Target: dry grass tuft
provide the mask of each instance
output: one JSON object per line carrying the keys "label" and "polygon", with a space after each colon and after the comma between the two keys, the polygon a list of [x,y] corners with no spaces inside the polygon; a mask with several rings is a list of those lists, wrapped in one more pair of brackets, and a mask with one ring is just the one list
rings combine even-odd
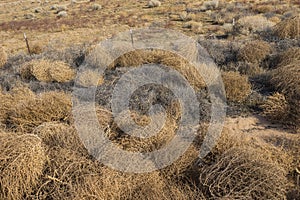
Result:
{"label": "dry grass tuft", "polygon": [[12,128],[20,131],[29,132],[29,133],[36,127],[40,125],[45,122],[50,122],[55,121],[69,123],[71,119],[71,112],[72,106],[71,97],[63,92],[47,92],[39,95],[31,99],[27,99],[21,102],[14,107],[10,112],[8,117],[8,121]]}
{"label": "dry grass tuft", "polygon": [[278,90],[282,92],[285,96],[290,97],[295,95],[299,97],[300,93],[300,78],[299,80],[300,74],[300,67],[299,69],[300,64],[300,60],[296,61],[284,66],[282,66],[272,71],[272,75],[271,82]]}
{"label": "dry grass tuft", "polygon": [[47,157],[45,156],[45,152],[40,139],[33,135],[19,135],[15,133],[0,133],[1,150],[0,151],[0,199],[22,199],[26,198],[26,195],[31,194],[37,185],[39,179],[43,172],[43,170]]}
{"label": "dry grass tuft", "polygon": [[300,61],[300,48],[298,47],[293,47],[291,48],[290,48],[281,54],[279,56],[278,65],[277,65],[278,67],[283,66],[285,66],[297,61]]}
{"label": "dry grass tuft", "polygon": [[205,188],[205,192],[212,198],[217,198],[226,197],[232,199],[241,199],[239,198],[248,199],[284,199],[286,194],[287,179],[286,178],[287,172],[285,168],[265,158],[265,152],[260,149],[248,147],[233,147],[226,151],[220,156],[216,160],[213,164],[203,167],[200,179],[201,187]]}
{"label": "dry grass tuft", "polygon": [[247,76],[243,75],[241,75],[237,72],[224,72],[222,75],[222,77],[225,88],[227,99],[230,101],[237,102],[241,102],[245,100],[251,92],[251,84],[250,84]]}
{"label": "dry grass tuft", "polygon": [[263,110],[263,115],[272,121],[277,122],[284,122],[286,119],[289,112],[289,106],[284,95],[279,93],[276,93],[271,96],[269,96],[265,102],[261,105],[261,107]]}
{"label": "dry grass tuft", "polygon": [[72,150],[82,154],[83,155],[87,155],[87,154],[86,150],[81,141],[75,128],[66,124],[58,122],[46,122],[34,129],[33,134],[35,134],[41,138],[44,144],[45,144],[50,147],[57,147]]}
{"label": "dry grass tuft", "polygon": [[271,82],[275,87],[278,91],[285,95],[286,98],[290,108],[288,119],[286,123],[289,124],[297,129],[299,129],[300,125],[300,107],[299,109],[300,101],[300,70],[299,65],[300,67],[300,61],[295,61],[288,65],[279,67],[271,72],[272,75]]}
{"label": "dry grass tuft", "polygon": [[295,39],[299,39],[300,37],[300,15],[298,15],[291,18],[285,20],[281,22],[274,27],[274,32],[278,37],[282,39],[286,38]]}
{"label": "dry grass tuft", "polygon": [[2,46],[0,48],[0,68],[4,66],[6,64],[7,60],[7,55]]}
{"label": "dry grass tuft", "polygon": [[31,48],[30,47],[30,52],[33,54],[41,54],[43,52],[43,48],[42,44],[37,42],[38,43],[33,44]]}
{"label": "dry grass tuft", "polygon": [[255,15],[253,16],[246,16],[239,19],[237,23],[237,27],[240,32],[245,35],[249,35],[251,33],[260,32],[265,31],[269,29],[275,25],[276,24],[266,19],[267,18],[262,15]]}
{"label": "dry grass tuft", "polygon": [[20,85],[16,85],[10,92],[11,93],[3,93],[1,90],[0,95],[0,123],[5,124],[6,124],[9,114],[20,102],[31,99],[32,98],[35,96],[33,92],[28,88],[24,86]]}
{"label": "dry grass tuft", "polygon": [[68,82],[74,79],[75,75],[75,71],[68,65],[65,63],[61,61],[56,61],[52,62],[48,60],[44,60],[42,59],[40,60],[34,60],[27,63],[21,67],[20,72],[22,78],[27,79],[34,77],[38,80],[44,82],[50,82],[54,81],[62,83],[64,82]]}
{"label": "dry grass tuft", "polygon": [[239,50],[238,55],[238,59],[242,61],[245,61],[251,63],[259,63],[265,59],[267,55],[269,55],[271,52],[271,47],[267,42],[256,40],[258,41],[251,41],[247,43]]}
{"label": "dry grass tuft", "polygon": [[178,56],[177,54],[170,52],[159,50],[136,50],[123,55],[118,58],[114,63],[114,67],[127,67],[134,66],[134,67],[152,63],[155,64],[162,64],[167,66],[176,70],[188,80],[192,87],[196,89],[202,88],[206,86],[206,85],[203,79],[196,69],[186,60]]}
{"label": "dry grass tuft", "polygon": [[96,86],[103,84],[104,80],[104,78],[103,77],[98,75],[98,73],[93,71],[94,70],[88,69],[84,71],[80,73],[79,72],[77,78],[76,83],[81,85],[82,86],[87,87],[94,86],[96,82],[97,83]]}
{"label": "dry grass tuft", "polygon": [[101,165],[93,161],[85,156],[83,156],[74,151],[67,149],[61,148],[57,146],[53,147],[48,147],[47,154],[49,158],[44,170],[44,177],[40,182],[38,190],[36,192],[36,196],[40,199],[74,199],[78,192],[76,189],[76,185],[77,185],[83,188],[86,186],[82,185],[85,176],[101,173]]}

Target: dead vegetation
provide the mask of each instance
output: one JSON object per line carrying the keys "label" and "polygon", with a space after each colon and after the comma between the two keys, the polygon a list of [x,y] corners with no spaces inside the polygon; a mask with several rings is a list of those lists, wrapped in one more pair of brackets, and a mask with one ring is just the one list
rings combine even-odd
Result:
{"label": "dead vegetation", "polygon": [[5,64],[7,61],[7,55],[2,46],[0,48],[0,68],[2,68]]}
{"label": "dead vegetation", "polygon": [[33,77],[42,82],[53,82],[53,81],[61,83],[68,82],[74,79],[75,73],[75,72],[70,66],[65,63],[60,61],[56,61],[52,62],[48,60],[44,60],[42,59],[40,60],[33,60],[23,65],[20,70],[21,77],[24,79],[30,79]]}
{"label": "dead vegetation", "polygon": [[300,83],[299,79],[300,73],[300,67],[299,69],[300,61],[296,61],[289,64],[285,66],[282,66],[272,71],[272,75],[271,82],[275,87],[278,91],[285,95],[290,108],[290,110],[287,123],[291,124],[291,125],[296,127],[296,129],[299,129],[300,110],[299,106],[300,100]]}
{"label": "dead vegetation", "polygon": [[275,35],[282,39],[286,38],[295,39],[299,39],[300,37],[300,15],[298,15],[291,18],[289,18],[281,22],[275,26],[274,31]]}
{"label": "dead vegetation", "polygon": [[261,106],[261,107],[263,110],[263,115],[268,119],[275,122],[284,122],[287,118],[288,114],[290,111],[288,103],[284,95],[279,93],[275,93],[267,98],[267,99]]}
{"label": "dead vegetation", "polygon": [[277,67],[289,65],[290,64],[297,61],[300,61],[300,48],[298,47],[294,47],[290,48],[285,51],[278,56],[278,63]]}
{"label": "dead vegetation", "polygon": [[230,101],[236,102],[240,102],[244,101],[251,92],[251,85],[248,80],[248,77],[244,75],[241,75],[237,72],[224,72],[222,75],[223,82],[225,87],[226,95],[227,99]]}
{"label": "dead vegetation", "polygon": [[39,178],[43,175],[43,170],[47,159],[44,148],[40,139],[33,135],[22,135],[15,133],[7,133],[1,132],[0,135],[1,148],[0,155],[0,199],[15,199],[19,200],[30,197],[29,196],[35,189],[37,187]]}
{"label": "dead vegetation", "polygon": [[34,128],[40,125],[45,122],[50,122],[55,121],[69,123],[71,120],[71,110],[72,106],[71,97],[63,92],[46,92],[28,99],[23,100],[9,111],[8,116],[7,122],[11,128],[16,130],[30,133]]}
{"label": "dead vegetation", "polygon": [[267,42],[256,40],[257,41],[252,41],[248,42],[239,50],[238,55],[238,59],[242,61],[245,61],[250,63],[254,63],[258,64],[266,58],[266,56],[270,54],[271,52],[271,47]]}
{"label": "dead vegetation", "polygon": [[[73,122],[71,111],[72,107],[70,93],[77,68],[90,56],[86,49],[66,50],[56,49],[63,44],[57,41],[57,46],[47,47],[38,43],[31,48],[33,55],[10,55],[7,62],[7,55],[0,52],[0,64],[1,80],[10,83],[8,88],[4,83],[0,95],[0,199],[151,199],[300,199],[300,181],[299,137],[288,138],[289,133],[284,133],[285,138],[278,138],[272,135],[262,141],[260,135],[260,126],[246,127],[247,125],[236,123],[236,127],[225,128],[217,144],[206,158],[200,159],[199,152],[207,127],[201,123],[195,140],[185,153],[169,166],[147,174],[124,173],[107,167],[100,163],[91,156],[80,139]],[[300,84],[299,79],[299,31],[299,17],[285,19],[293,13],[287,11],[293,7],[297,14],[297,9],[292,4],[268,2],[256,3],[207,1],[203,3],[189,1],[185,2],[164,1],[162,5],[148,5],[142,1],[105,1],[101,3],[103,7],[91,1],[73,1],[67,6],[55,5],[50,7],[46,2],[42,2],[34,15],[30,13],[25,21],[23,14],[30,9],[24,5],[24,11],[17,14],[13,21],[4,20],[0,25],[5,46],[11,54],[16,47],[25,49],[24,42],[16,42],[15,35],[19,35],[19,31],[35,31],[31,39],[38,40],[50,40],[68,34],[83,36],[90,35],[84,40],[92,40],[93,45],[104,38],[113,36],[116,32],[144,26],[178,29],[195,38],[205,38],[206,47],[218,66],[225,71],[222,75],[228,100],[228,110],[232,109],[232,103],[240,109],[256,94],[260,104],[254,108],[272,122],[285,124],[299,127]],[[145,89],[135,94],[131,103],[141,103],[132,107],[130,118],[141,127],[145,127],[151,123],[151,119],[145,112],[147,104],[163,103],[167,115],[165,124],[155,136],[145,139],[131,136],[122,130],[114,121],[112,112],[97,101],[95,109],[100,126],[105,130],[105,135],[118,147],[128,151],[144,153],[160,149],[168,144],[178,129],[182,111],[178,101],[169,101],[166,90],[151,90],[159,93],[152,99],[145,95],[149,91]],[[119,57],[106,70],[105,74],[100,76],[97,72],[97,62],[105,61],[106,57],[100,57],[97,51],[94,66],[78,74],[76,83],[81,87],[99,86],[105,95],[122,74],[130,66],[139,67],[144,64],[152,64],[165,65],[176,70],[186,78],[197,94],[197,98],[210,104],[210,100],[206,96],[206,84],[195,68],[187,61],[194,55],[188,55],[186,60],[173,53],[160,50],[135,50]],[[268,56],[274,56],[276,61],[275,69],[268,72]],[[279,38],[264,38],[262,32],[268,32],[272,27]],[[56,18],[59,11],[64,13],[68,9],[67,17]],[[8,10],[0,10],[1,20],[10,9],[4,8]],[[187,54],[196,52],[188,47],[182,51]],[[127,117],[120,123],[124,126],[128,126],[129,122]],[[69,39],[72,44],[78,42],[75,36]],[[260,82],[255,80],[256,76],[267,79]],[[292,188],[296,196],[288,196]],[[32,90],[23,85],[22,81],[29,85]],[[31,91],[43,91],[38,95]],[[253,130],[257,131],[257,135],[252,136]],[[29,2],[36,7],[36,2]],[[35,86],[43,89],[34,90]],[[150,161],[149,165],[156,165]]]}
{"label": "dead vegetation", "polygon": [[116,59],[112,66],[119,67],[128,67],[132,66],[136,67],[145,64],[161,64],[169,67],[177,71],[187,79],[193,88],[197,89],[204,88],[206,85],[203,79],[195,67],[186,60],[179,56],[174,53],[166,51],[160,50],[136,50],[125,54]]}

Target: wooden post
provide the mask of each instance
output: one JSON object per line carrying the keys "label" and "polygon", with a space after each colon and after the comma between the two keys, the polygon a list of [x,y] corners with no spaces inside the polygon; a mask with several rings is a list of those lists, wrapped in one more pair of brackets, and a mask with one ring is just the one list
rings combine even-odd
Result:
{"label": "wooden post", "polygon": [[24,39],[26,43],[27,49],[30,56],[31,54],[31,53],[28,41],[26,34],[25,32],[24,34]]}
{"label": "wooden post", "polygon": [[132,29],[130,29],[130,33],[131,37],[132,46],[134,49],[134,42],[133,37],[133,33]]}

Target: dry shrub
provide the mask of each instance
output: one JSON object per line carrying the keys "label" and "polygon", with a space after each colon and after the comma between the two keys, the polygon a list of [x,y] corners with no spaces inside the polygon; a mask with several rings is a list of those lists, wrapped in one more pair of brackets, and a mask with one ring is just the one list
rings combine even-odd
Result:
{"label": "dry shrub", "polygon": [[299,80],[300,74],[300,70],[299,65],[300,67],[300,61],[296,61],[284,66],[282,66],[272,71],[272,75],[271,82],[276,88],[288,97],[291,97],[295,95],[300,95],[300,78]]}
{"label": "dry shrub", "polygon": [[42,53],[43,49],[42,44],[40,43],[35,43],[35,45],[34,43],[30,49],[30,52],[33,54],[38,54]]}
{"label": "dry shrub", "polygon": [[272,121],[277,122],[284,122],[289,112],[289,106],[284,95],[279,93],[276,93],[268,97],[266,101],[265,100],[261,106],[261,107],[263,110],[263,115]]}
{"label": "dry shrub", "polygon": [[264,71],[264,69],[257,64],[250,63],[244,62],[238,62],[237,64],[238,70],[242,75],[246,75],[250,77],[253,76],[260,74],[262,74]]}
{"label": "dry shrub", "polygon": [[9,93],[6,93],[0,92],[0,123],[5,124],[7,121],[10,111],[14,109],[20,102],[30,99],[34,97],[34,94],[30,89],[25,86],[20,85],[16,85]]}
{"label": "dry shrub", "polygon": [[0,133],[1,150],[0,151],[0,199],[24,199],[27,195],[31,194],[37,185],[39,179],[42,174],[44,166],[46,159],[45,152],[40,139],[33,135],[19,135],[15,133]]}
{"label": "dry shrub", "polygon": [[[104,83],[104,79],[103,77],[98,75],[98,72],[96,72],[90,69],[87,69],[82,72],[78,73],[77,79],[76,80],[76,84],[78,84],[85,87],[96,86],[94,85],[98,86]],[[98,84],[95,84],[96,83]]]}
{"label": "dry shrub", "polygon": [[36,196],[40,199],[74,199],[78,192],[76,189],[76,185],[80,185],[83,189],[84,185],[81,185],[84,181],[84,177],[89,175],[96,174],[101,174],[101,165],[93,161],[85,156],[83,156],[74,151],[56,146],[54,147],[48,147],[47,154],[49,159],[44,170],[44,176],[39,185],[40,185],[36,192]]}
{"label": "dry shrub", "polygon": [[[121,147],[126,150],[137,152],[149,152],[160,149],[170,142],[176,134],[176,129],[178,128],[177,121],[179,119],[181,111],[179,103],[173,103],[167,108],[166,112],[167,114],[165,123],[161,130],[154,136],[147,138],[134,137],[127,134],[123,133],[113,141],[115,143]],[[137,122],[141,126],[147,125],[150,119],[147,116],[138,114],[136,112],[132,112],[132,119]],[[119,127],[114,123],[112,126],[112,133],[120,133]],[[125,127],[128,122],[127,118],[123,118],[125,119],[120,123]],[[153,116],[154,120],[157,117]],[[118,134],[113,134],[116,135]]]}
{"label": "dry shrub", "polygon": [[291,18],[289,18],[281,22],[274,27],[274,32],[278,37],[282,39],[286,38],[295,39],[300,38],[300,15],[298,15]]}
{"label": "dry shrub", "polygon": [[45,144],[50,147],[58,147],[75,151],[82,154],[83,155],[87,155],[87,152],[80,139],[75,127],[62,123],[58,122],[46,122],[38,126],[35,130],[34,128],[33,134],[35,134],[41,138],[44,144]]}
{"label": "dry shrub", "polygon": [[266,19],[267,18],[262,15],[255,15],[253,16],[248,16],[240,18],[237,23],[238,30],[243,34],[248,35],[249,33],[266,31],[275,25],[276,24]]}
{"label": "dry shrub", "polygon": [[254,5],[252,9],[257,12],[260,13],[266,13],[274,11],[275,9],[274,5]]}
{"label": "dry shrub", "polygon": [[188,80],[192,87],[197,89],[205,87],[206,85],[203,79],[196,69],[186,60],[174,53],[160,50],[137,50],[125,54],[121,56],[114,62],[113,66],[118,67],[122,67],[139,66],[144,64],[148,64],[152,63],[157,64],[162,64],[167,66],[176,70],[181,74]]}
{"label": "dry shrub", "polygon": [[272,160],[265,159],[265,152],[260,149],[249,147],[233,147],[226,151],[220,156],[216,160],[213,164],[203,167],[200,176],[200,184],[204,189],[205,193],[214,198],[219,198],[223,197],[231,199],[284,199],[286,194],[287,181],[286,177],[287,173],[286,169],[278,164],[272,162]]}
{"label": "dry shrub", "polygon": [[222,77],[225,88],[227,98],[229,101],[240,102],[244,101],[251,92],[251,84],[250,84],[247,76],[243,75],[241,75],[237,72],[224,72],[222,75]]}
{"label": "dry shrub", "polygon": [[279,55],[278,60],[278,65],[277,65],[278,67],[283,66],[285,66],[297,61],[300,61],[300,48],[298,47],[294,47],[290,48],[284,52]]}
{"label": "dry shrub", "polygon": [[0,46],[0,68],[4,66],[6,64],[7,60],[7,55],[2,46]]}
{"label": "dry shrub", "polygon": [[242,61],[245,61],[251,63],[259,63],[265,59],[267,55],[269,55],[271,52],[271,47],[267,42],[256,40],[258,41],[252,41],[248,42],[239,50],[238,55],[238,59]]}
{"label": "dry shrub", "polygon": [[272,77],[271,78],[271,82],[275,87],[278,91],[285,95],[285,96],[290,108],[288,113],[288,117],[285,123],[290,125],[296,129],[299,129],[300,119],[300,107],[299,109],[300,101],[300,70],[299,65],[300,67],[300,61],[296,61],[285,66],[281,66],[271,72]]}
{"label": "dry shrub", "polygon": [[21,131],[30,132],[36,127],[40,125],[45,122],[55,121],[68,123],[71,119],[71,114],[72,104],[70,95],[66,94],[63,92],[45,92],[34,98],[22,101],[16,107],[11,110],[9,114],[8,121],[14,129]]}
{"label": "dry shrub", "polygon": [[20,72],[22,78],[27,79],[31,79],[29,78],[34,77],[38,80],[44,82],[50,82],[54,81],[59,82],[68,82],[74,79],[75,75],[75,71],[68,65],[65,63],[61,61],[56,61],[52,62],[48,60],[44,60],[43,59],[39,60],[33,60],[27,63],[21,67]]}

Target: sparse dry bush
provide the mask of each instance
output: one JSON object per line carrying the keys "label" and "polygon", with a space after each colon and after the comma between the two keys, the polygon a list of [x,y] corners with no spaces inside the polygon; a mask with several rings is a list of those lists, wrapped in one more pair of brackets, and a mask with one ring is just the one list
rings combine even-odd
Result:
{"label": "sparse dry bush", "polygon": [[236,102],[240,102],[244,101],[251,92],[251,84],[250,84],[247,76],[243,75],[241,75],[237,72],[224,72],[222,75],[222,77],[225,88],[227,99],[230,101]]}
{"label": "sparse dry bush", "polygon": [[0,124],[6,124],[10,112],[21,102],[26,99],[27,100],[28,100],[34,97],[34,93],[28,88],[24,86],[20,86],[16,85],[9,93],[0,92]]}
{"label": "sparse dry bush", "polygon": [[87,155],[88,154],[85,149],[85,148],[82,143],[76,130],[75,127],[62,123],[58,122],[46,122],[34,129],[33,134],[36,134],[43,142],[45,144],[49,147],[57,147],[72,150],[77,152],[83,155]]}
{"label": "sparse dry bush", "polygon": [[69,198],[74,199],[78,192],[79,185],[82,189],[86,186],[82,184],[85,176],[101,174],[101,165],[93,161],[85,156],[78,154],[78,152],[56,146],[54,147],[49,147],[46,151],[48,158],[49,158],[45,166],[43,179],[40,182],[38,190],[36,191],[36,195],[38,198],[49,199],[62,199]]}
{"label": "sparse dry bush", "polygon": [[98,86],[102,84],[103,84],[104,80],[103,77],[98,75],[98,73],[93,71],[94,70],[88,69],[80,73],[78,73],[78,75],[76,79],[76,83],[82,86],[86,87],[95,86],[95,85]]}
{"label": "sparse dry bush", "polygon": [[30,49],[30,52],[33,54],[38,54],[42,53],[43,49],[42,45],[40,44],[42,43],[35,43],[35,45],[34,43]]}
{"label": "sparse dry bush", "polygon": [[300,78],[299,80],[300,74],[300,70],[299,65],[300,67],[300,61],[296,61],[287,65],[278,67],[278,68],[272,71],[272,74],[271,83],[288,98],[296,95],[300,96]]}
{"label": "sparse dry bush", "polygon": [[289,115],[288,118],[285,123],[289,124],[297,129],[299,129],[300,119],[300,110],[299,106],[300,102],[300,70],[299,65],[300,67],[300,61],[296,61],[292,63],[285,66],[281,66],[271,72],[272,77],[271,78],[271,82],[275,87],[278,91],[284,94],[288,102],[290,109]]}
{"label": "sparse dry bush", "polygon": [[191,65],[188,61],[171,52],[164,51],[160,50],[137,50],[125,54],[119,57],[114,63],[111,67],[121,67],[140,66],[140,65],[153,63],[154,64],[162,64],[167,66],[176,70],[181,74],[188,80],[192,87],[197,88],[202,88],[206,86],[205,82],[195,67]]}
{"label": "sparse dry bush", "polygon": [[246,75],[250,77],[260,74],[264,72],[264,69],[257,64],[250,63],[244,62],[239,62],[235,65],[237,65],[238,70],[242,75]]}
{"label": "sparse dry bush", "polygon": [[36,127],[40,125],[45,122],[49,122],[54,121],[63,122],[67,123],[71,121],[71,110],[72,106],[71,97],[63,92],[46,92],[35,97],[30,99],[26,99],[18,104],[9,112],[8,121],[11,125],[13,129],[30,133]]}
{"label": "sparse dry bush", "polygon": [[20,69],[20,73],[22,78],[25,79],[30,79],[34,77],[38,80],[44,82],[50,82],[54,81],[62,83],[63,82],[68,82],[74,79],[75,75],[75,71],[68,65],[65,63],[61,61],[56,61],[52,62],[48,60],[44,60],[42,59],[40,60],[33,60],[29,62],[24,64]]}
{"label": "sparse dry bush", "polygon": [[279,93],[276,93],[271,96],[269,96],[265,102],[264,101],[261,107],[263,110],[263,115],[265,116],[272,121],[277,122],[284,122],[286,119],[288,115],[289,111],[289,107],[288,103],[285,98],[285,96]]}
{"label": "sparse dry bush", "polygon": [[250,147],[233,147],[226,151],[220,156],[216,160],[213,164],[203,167],[200,177],[200,185],[203,187],[206,194],[213,198],[245,199],[284,199],[286,194],[287,181],[286,176],[288,171],[283,167],[265,158],[263,150]]}
{"label": "sparse dry bush", "polygon": [[20,135],[16,133],[3,133],[3,131],[0,135],[1,150],[0,151],[0,199],[13,199],[20,200],[25,198],[34,191],[38,183],[39,179],[42,175],[45,163],[47,158],[43,147],[40,139],[33,135]]}
{"label": "sparse dry bush", "polygon": [[274,32],[278,37],[282,39],[286,38],[295,39],[300,38],[300,15],[298,15],[291,18],[289,18],[281,22],[274,27]]}
{"label": "sparse dry bush", "polygon": [[259,13],[266,13],[271,12],[275,10],[275,6],[273,5],[254,5],[252,8],[253,10]]}
{"label": "sparse dry bush", "polygon": [[297,61],[300,61],[300,48],[298,47],[293,47],[291,48],[290,48],[285,51],[278,56],[278,62],[277,66],[279,67],[281,66],[285,66]]}
{"label": "sparse dry bush", "polygon": [[249,35],[251,33],[261,32],[266,31],[271,28],[276,24],[268,20],[267,19],[267,18],[261,15],[255,15],[253,16],[248,16],[240,18],[237,23],[238,30],[243,34],[245,35]]}
{"label": "sparse dry bush", "polygon": [[252,41],[248,42],[239,50],[238,55],[238,59],[242,61],[245,61],[251,63],[259,63],[265,59],[271,52],[271,47],[267,42],[256,40],[257,41]]}
{"label": "sparse dry bush", "polygon": [[7,56],[6,52],[5,52],[3,47],[1,45],[0,50],[0,68],[4,66],[6,64],[7,60]]}

